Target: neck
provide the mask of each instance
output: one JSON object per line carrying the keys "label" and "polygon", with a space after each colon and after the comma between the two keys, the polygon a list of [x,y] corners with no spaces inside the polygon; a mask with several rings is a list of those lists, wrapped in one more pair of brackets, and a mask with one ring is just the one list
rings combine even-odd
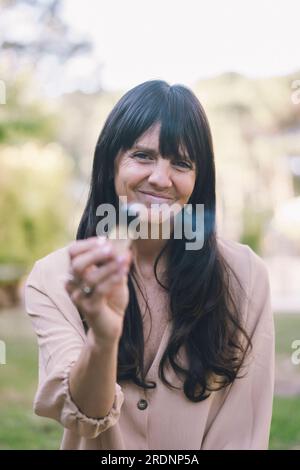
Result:
{"label": "neck", "polygon": [[[161,251],[168,241],[167,239],[137,239],[132,242],[133,261],[139,275],[143,278],[149,280],[154,277],[154,266],[155,260]],[[157,267],[157,271],[158,275],[165,270],[166,262],[166,252],[164,252],[160,258]]]}
{"label": "neck", "polygon": [[168,240],[163,240],[159,239],[155,240],[151,240],[137,239],[132,242],[132,250],[134,258],[138,258],[142,263],[150,265],[154,263],[155,259],[166,244]]}

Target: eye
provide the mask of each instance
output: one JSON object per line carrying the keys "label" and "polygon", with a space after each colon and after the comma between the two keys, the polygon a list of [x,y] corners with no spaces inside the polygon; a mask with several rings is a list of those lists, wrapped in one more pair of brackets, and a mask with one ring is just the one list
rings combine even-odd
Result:
{"label": "eye", "polygon": [[182,168],[187,169],[191,169],[193,168],[192,164],[186,161],[180,160],[176,161],[175,160],[174,164],[180,166]]}
{"label": "eye", "polygon": [[146,160],[148,158],[152,159],[150,158],[152,157],[144,153],[140,152],[138,153],[136,153],[132,156],[134,157],[141,158],[139,159]]}

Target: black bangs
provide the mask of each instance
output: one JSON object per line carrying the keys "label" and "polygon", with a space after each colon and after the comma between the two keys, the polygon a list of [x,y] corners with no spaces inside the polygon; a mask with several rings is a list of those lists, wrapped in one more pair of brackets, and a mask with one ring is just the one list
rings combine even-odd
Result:
{"label": "black bangs", "polygon": [[193,143],[192,129],[190,124],[192,117],[190,116],[191,108],[186,105],[187,94],[191,92],[188,90],[184,90],[183,86],[174,85],[169,88],[166,106],[161,107],[160,122],[161,122],[160,137],[160,152],[162,156],[167,157],[171,156],[176,158],[176,160],[189,159],[194,162],[196,162],[199,151]]}
{"label": "black bangs", "polygon": [[197,134],[201,125],[201,119],[195,100],[201,106],[197,99],[190,90],[181,85],[175,85],[171,86],[162,80],[154,80],[140,84],[125,94],[119,101],[109,117],[114,123],[114,137],[111,141],[110,149],[112,154],[116,154],[120,149],[127,150],[133,147],[134,143],[148,130],[156,124],[161,124],[159,146],[160,154],[165,158],[188,159],[197,163],[197,157],[201,151],[198,145]]}
{"label": "black bangs", "polygon": [[169,85],[162,81],[153,80],[139,85],[125,94],[119,101],[113,110],[109,117],[109,121],[112,121],[114,126],[114,136],[111,151],[116,154],[120,149],[127,150],[133,146],[137,139],[154,125],[160,121],[162,109],[167,106],[167,101],[166,97],[169,89]]}

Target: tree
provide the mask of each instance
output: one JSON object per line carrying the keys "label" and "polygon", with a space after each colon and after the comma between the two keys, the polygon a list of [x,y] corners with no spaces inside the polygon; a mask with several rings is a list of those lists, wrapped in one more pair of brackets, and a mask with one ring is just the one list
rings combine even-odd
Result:
{"label": "tree", "polygon": [[[63,64],[74,55],[89,52],[92,47],[90,42],[85,39],[79,38],[77,39],[75,34],[70,27],[65,24],[60,15],[61,5],[61,0],[0,0],[0,48],[3,52],[12,52],[23,60],[29,60],[33,65],[42,60],[46,60],[50,56],[56,59],[59,63]],[[30,34],[20,39],[17,28],[10,29],[10,25],[12,14],[15,22],[15,18],[23,18],[29,22],[28,27]]]}

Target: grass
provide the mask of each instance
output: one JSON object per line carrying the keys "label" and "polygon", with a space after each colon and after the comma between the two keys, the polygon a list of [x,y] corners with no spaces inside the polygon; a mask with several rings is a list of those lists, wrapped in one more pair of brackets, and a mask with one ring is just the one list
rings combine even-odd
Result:
{"label": "grass", "polygon": [[6,449],[10,450],[19,449],[34,450],[51,449],[58,449],[62,435],[62,428],[59,423],[34,415],[32,408],[32,400],[37,387],[38,353],[35,336],[34,338],[29,321],[24,314],[12,311],[0,315],[0,323],[1,339],[5,341],[6,347],[6,365],[0,365],[0,387],[1,391],[0,412],[0,450]]}
{"label": "grass", "polygon": [[[280,397],[274,397],[273,414],[270,438],[270,449],[300,449],[300,396]],[[275,315],[276,349],[276,361],[277,365],[282,361],[290,358],[293,351],[291,347],[292,342],[296,339],[300,339],[300,315],[290,314]],[[300,373],[300,365],[298,366],[290,366],[296,376]]]}
{"label": "grass", "polygon": [[[32,330],[29,318],[20,310],[0,313],[0,326],[1,338],[6,344],[6,365],[0,365],[0,387],[1,391],[0,412],[0,450],[9,449],[38,449],[58,449],[61,441],[63,429],[60,424],[52,420],[35,416],[32,410],[32,402],[37,387],[38,353],[35,336]],[[270,441],[270,449],[300,449],[300,396],[292,396],[290,397],[275,397],[274,402]],[[277,359],[290,356],[292,351],[291,344],[294,339],[300,339],[300,315],[276,315],[275,319],[276,335],[276,347]],[[300,370],[300,364],[296,370],[296,374]]]}
{"label": "grass", "polygon": [[62,435],[62,430],[59,424],[47,419],[38,417],[33,414],[30,407],[19,404],[14,406],[12,403],[7,406],[0,409],[0,419],[2,424],[0,430],[0,450],[21,450],[54,450],[58,449]]}
{"label": "grass", "polygon": [[270,449],[300,449],[300,397],[274,397],[273,415],[270,438]]}

